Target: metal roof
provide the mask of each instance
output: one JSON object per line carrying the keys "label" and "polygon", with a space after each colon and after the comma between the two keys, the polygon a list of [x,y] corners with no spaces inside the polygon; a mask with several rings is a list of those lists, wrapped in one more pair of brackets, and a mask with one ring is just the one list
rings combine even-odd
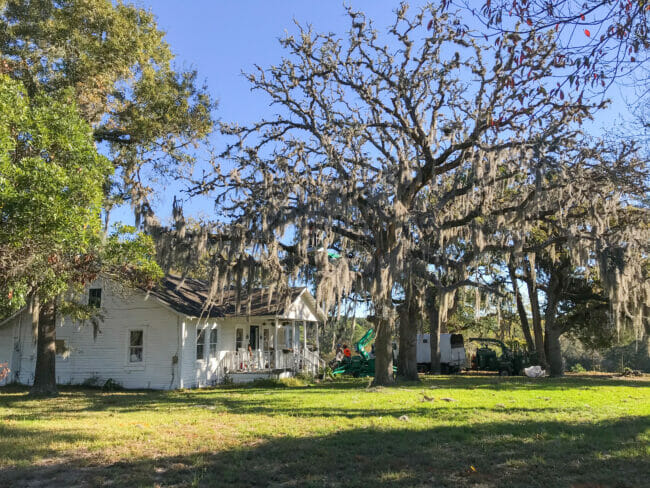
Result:
{"label": "metal roof", "polygon": [[174,310],[185,315],[195,317],[220,317],[224,318],[239,316],[281,316],[287,307],[297,299],[307,288],[299,287],[290,288],[287,293],[276,292],[269,298],[269,289],[261,288],[251,290],[250,299],[245,289],[241,289],[240,304],[240,311],[236,314],[236,290],[232,289],[217,295],[211,304],[208,300],[210,286],[208,282],[192,278],[183,278],[177,275],[167,274],[157,286],[147,292],[162,301]]}

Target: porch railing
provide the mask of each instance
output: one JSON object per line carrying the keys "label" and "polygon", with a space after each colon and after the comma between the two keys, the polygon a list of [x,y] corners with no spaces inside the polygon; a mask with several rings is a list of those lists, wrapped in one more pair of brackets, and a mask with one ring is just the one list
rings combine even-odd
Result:
{"label": "porch railing", "polygon": [[320,358],[317,351],[311,351],[306,349],[288,351],[280,350],[276,356],[273,351],[227,351],[219,363],[219,367],[225,372],[231,373],[254,372],[267,372],[278,370],[291,371],[295,373],[302,372],[307,372],[313,374],[318,374],[319,368],[324,366],[325,362]]}
{"label": "porch railing", "polygon": [[246,372],[267,371],[272,368],[271,360],[271,356],[269,352],[259,351],[255,351],[251,352],[242,350],[243,351],[227,351],[220,362],[219,366],[226,372]]}
{"label": "porch railing", "polygon": [[318,374],[320,368],[325,368],[325,361],[321,359],[317,351],[311,351],[308,349],[304,349],[302,352],[303,360],[303,364],[302,366],[304,371],[314,374]]}

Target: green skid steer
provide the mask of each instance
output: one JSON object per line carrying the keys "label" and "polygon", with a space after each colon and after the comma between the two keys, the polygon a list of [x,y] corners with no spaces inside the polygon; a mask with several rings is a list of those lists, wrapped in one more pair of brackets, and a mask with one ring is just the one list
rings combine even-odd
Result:
{"label": "green skid steer", "polygon": [[[333,375],[351,375],[354,377],[373,377],[375,372],[375,358],[370,356],[365,349],[375,338],[375,331],[371,327],[355,345],[355,349],[358,354],[349,358],[344,358],[341,362],[332,372]],[[394,375],[398,369],[393,366]]]}

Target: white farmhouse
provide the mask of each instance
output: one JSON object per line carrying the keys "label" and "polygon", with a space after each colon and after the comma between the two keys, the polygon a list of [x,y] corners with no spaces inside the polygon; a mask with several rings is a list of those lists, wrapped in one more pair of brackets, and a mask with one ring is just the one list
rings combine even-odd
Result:
{"label": "white farmhouse", "polygon": [[[240,315],[235,313],[235,292],[226,292],[216,305],[204,309],[209,290],[208,283],[198,280],[169,275],[151,292],[120,289],[108,281],[99,280],[89,287],[84,298],[89,304],[100,307],[103,318],[95,324],[75,322],[65,317],[57,318],[56,375],[58,384],[79,384],[90,381],[101,385],[109,378],[127,388],[169,389],[199,387],[219,383],[229,378],[236,383],[261,378],[290,376],[299,371],[317,372],[322,363],[319,357],[318,326],[325,318],[307,288],[292,288],[289,296],[270,295],[266,289],[253,290],[250,298],[242,291]],[[0,364],[7,363],[11,371],[4,382],[33,383],[36,356],[36,331],[30,310],[26,309],[15,316],[0,323]]]}

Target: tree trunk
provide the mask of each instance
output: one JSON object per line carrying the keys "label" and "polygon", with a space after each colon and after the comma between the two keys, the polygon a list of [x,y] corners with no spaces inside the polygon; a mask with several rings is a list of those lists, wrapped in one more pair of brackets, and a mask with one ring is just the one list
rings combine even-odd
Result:
{"label": "tree trunk", "polygon": [[386,386],[394,383],[393,372],[393,355],[392,340],[394,328],[394,311],[390,305],[384,303],[378,309],[378,316],[375,322],[376,331],[375,348],[375,366],[373,386]]}
{"label": "tree trunk", "polygon": [[560,337],[562,332],[556,324],[557,307],[560,295],[560,285],[556,271],[551,271],[551,278],[547,294],[547,303],[545,311],[546,342],[547,348],[550,371],[550,376],[555,377],[563,376],[564,372],[562,355],[560,343]]}
{"label": "tree trunk", "polygon": [[57,395],[55,363],[56,351],[56,310],[55,301],[51,301],[40,306],[38,317],[38,326],[37,351],[34,381],[33,385],[30,391],[30,395]]}
{"label": "tree trunk", "polygon": [[[391,265],[384,259],[390,255],[390,245],[386,249],[380,250],[374,260],[374,277],[372,298],[375,305],[376,314],[375,325],[376,330],[373,386],[386,386],[394,383],[393,366],[393,350],[392,343],[395,321],[395,311],[393,307],[392,296],[394,280],[390,272]],[[395,243],[394,232],[385,240]]]}
{"label": "tree trunk", "polygon": [[355,343],[355,339],[356,319],[356,312],[352,319],[352,322],[350,328],[350,337],[349,344],[351,344],[351,345]]}
{"label": "tree trunk", "polygon": [[514,265],[510,262],[508,266],[509,273],[513,288],[513,291],[515,296],[517,309],[520,320],[522,331],[525,338],[528,349],[532,353],[535,349],[535,344],[532,337],[525,308],[521,294],[519,291]]}
{"label": "tree trunk", "polygon": [[426,300],[430,325],[430,333],[431,373],[440,375],[441,371],[440,335],[441,331],[441,327],[436,299],[437,295],[435,289],[432,287],[428,287]]}
{"label": "tree trunk", "polygon": [[403,376],[403,374],[405,365],[407,361],[406,358],[407,351],[406,336],[406,332],[408,328],[408,323],[407,325],[408,317],[407,304],[408,296],[404,303],[397,307],[398,323],[398,348],[397,371],[398,378]]}
{"label": "tree trunk", "polygon": [[405,302],[400,311],[400,324],[399,347],[398,374],[399,377],[409,381],[419,381],[417,366],[417,331],[418,309],[416,301],[409,291],[408,291]]}
{"label": "tree trunk", "polygon": [[524,267],[526,279],[525,280],[527,285],[532,314],[533,327],[535,343],[535,348],[538,362],[545,370],[548,366],[545,352],[544,341],[544,333],[542,328],[541,317],[537,287],[530,268],[530,264],[526,260]]}
{"label": "tree trunk", "polygon": [[561,331],[556,326],[547,328],[548,355],[550,371],[549,373],[551,377],[559,377],[563,376],[564,372],[563,360],[562,355],[560,341]]}
{"label": "tree trunk", "polygon": [[649,356],[650,354],[650,305],[643,305],[643,333],[645,341],[646,350]]}

